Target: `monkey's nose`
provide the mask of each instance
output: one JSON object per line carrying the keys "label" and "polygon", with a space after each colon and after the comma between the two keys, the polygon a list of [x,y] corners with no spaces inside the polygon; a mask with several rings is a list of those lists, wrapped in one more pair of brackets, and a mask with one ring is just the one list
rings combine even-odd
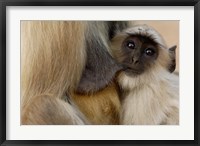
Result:
{"label": "monkey's nose", "polygon": [[138,59],[136,59],[132,58],[132,62],[133,64],[137,64],[139,62]]}

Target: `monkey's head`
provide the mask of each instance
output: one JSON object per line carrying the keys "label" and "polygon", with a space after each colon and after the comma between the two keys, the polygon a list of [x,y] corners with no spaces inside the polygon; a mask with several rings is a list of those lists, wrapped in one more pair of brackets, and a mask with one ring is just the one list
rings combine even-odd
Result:
{"label": "monkey's head", "polygon": [[130,28],[119,34],[114,38],[113,38],[111,46],[112,46],[113,54],[114,58],[116,58],[119,63],[123,66],[123,70],[129,75],[139,75],[151,69],[160,68],[160,67],[172,72],[175,70],[175,50],[176,46],[172,47],[169,49],[166,45],[163,39],[159,33],[157,31],[150,27],[146,25],[138,26],[136,26],[132,28]]}

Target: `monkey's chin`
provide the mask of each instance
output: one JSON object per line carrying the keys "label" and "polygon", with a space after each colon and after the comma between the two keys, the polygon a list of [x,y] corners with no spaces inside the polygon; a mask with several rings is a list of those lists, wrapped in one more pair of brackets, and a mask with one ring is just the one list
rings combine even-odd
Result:
{"label": "monkey's chin", "polygon": [[142,74],[143,72],[143,71],[130,68],[125,68],[127,69],[124,69],[125,74],[129,76],[138,76]]}

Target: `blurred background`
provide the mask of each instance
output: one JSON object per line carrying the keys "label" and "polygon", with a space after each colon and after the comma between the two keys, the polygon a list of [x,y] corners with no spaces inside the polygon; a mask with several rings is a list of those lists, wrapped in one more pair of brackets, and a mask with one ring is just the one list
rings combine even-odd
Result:
{"label": "blurred background", "polygon": [[136,24],[146,24],[153,27],[155,29],[161,34],[165,41],[169,48],[170,47],[174,45],[177,45],[176,54],[176,70],[174,71],[179,72],[179,21],[174,20],[170,21],[166,20],[147,20],[143,21],[143,20],[141,21],[135,21]]}

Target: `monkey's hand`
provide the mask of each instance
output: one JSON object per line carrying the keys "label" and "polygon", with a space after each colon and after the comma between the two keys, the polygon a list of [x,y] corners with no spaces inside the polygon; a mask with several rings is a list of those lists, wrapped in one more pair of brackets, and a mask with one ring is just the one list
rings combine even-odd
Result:
{"label": "monkey's hand", "polygon": [[114,77],[116,72],[122,69],[122,67],[116,64],[113,64],[112,68],[107,68],[109,67],[104,66],[104,69],[98,72],[97,70],[93,70],[89,68],[86,67],[86,68],[83,74],[77,89],[78,94],[79,93],[93,93],[98,91],[106,87],[113,78]]}

